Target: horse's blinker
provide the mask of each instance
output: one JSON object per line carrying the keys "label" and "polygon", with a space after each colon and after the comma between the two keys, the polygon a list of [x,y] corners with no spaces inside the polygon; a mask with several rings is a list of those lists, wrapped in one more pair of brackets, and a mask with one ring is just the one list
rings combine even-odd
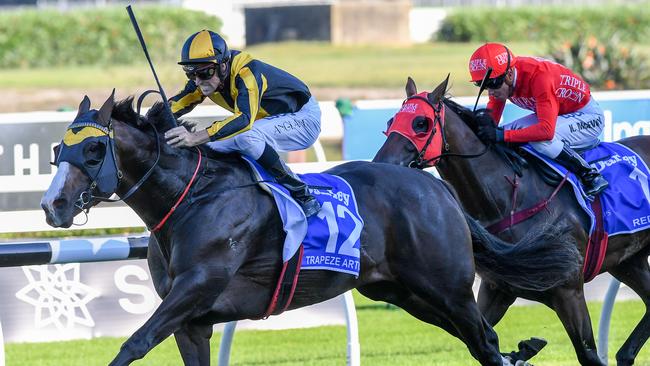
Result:
{"label": "horse's blinker", "polygon": [[[448,149],[444,136],[442,121],[444,121],[444,109],[441,100],[434,106],[427,97],[427,93],[423,92],[412,96],[405,100],[401,108],[393,118],[385,134],[388,135],[394,132],[403,136],[413,144],[419,152],[418,158],[412,164],[419,165],[435,165],[442,151]],[[424,129],[419,129],[414,126],[415,119],[424,117],[430,122],[425,131]]]}
{"label": "horse's blinker", "polygon": [[[107,198],[114,193],[117,189],[121,175],[117,167],[114,150],[113,131],[110,123],[106,127],[92,120],[97,111],[91,111],[81,116],[69,126],[62,142],[59,146],[58,152],[54,164],[58,166],[61,162],[67,162],[82,170],[91,181],[90,192],[91,196],[103,196]],[[93,191],[98,193],[95,195]]]}

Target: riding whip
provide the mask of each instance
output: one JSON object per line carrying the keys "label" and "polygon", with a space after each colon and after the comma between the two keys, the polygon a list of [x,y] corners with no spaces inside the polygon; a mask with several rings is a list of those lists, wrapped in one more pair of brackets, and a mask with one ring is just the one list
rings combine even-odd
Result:
{"label": "riding whip", "polygon": [[169,115],[172,116],[172,120],[176,121],[170,108],[168,100],[163,89],[156,72],[148,52],[145,42],[131,6],[129,4],[126,8],[135,31],[145,55],[156,82],[166,110]]}
{"label": "riding whip", "polygon": [[490,68],[487,69],[486,73],[483,78],[481,82],[478,94],[473,110],[473,112],[475,112],[479,100],[482,93],[485,89],[485,84],[486,82],[489,78],[491,74],[492,70],[491,66]]}

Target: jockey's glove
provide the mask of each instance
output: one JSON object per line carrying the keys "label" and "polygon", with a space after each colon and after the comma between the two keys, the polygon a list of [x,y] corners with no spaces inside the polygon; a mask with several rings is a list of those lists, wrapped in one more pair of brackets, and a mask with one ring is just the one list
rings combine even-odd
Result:
{"label": "jockey's glove", "polygon": [[484,124],[479,126],[478,130],[477,135],[484,143],[488,144],[492,144],[498,142],[504,142],[504,132],[503,128],[494,126],[493,124]]}

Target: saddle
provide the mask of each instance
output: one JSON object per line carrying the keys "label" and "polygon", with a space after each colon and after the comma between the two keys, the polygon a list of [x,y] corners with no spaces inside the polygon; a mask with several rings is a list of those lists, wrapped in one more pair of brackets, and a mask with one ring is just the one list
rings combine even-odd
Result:
{"label": "saddle", "polygon": [[[650,227],[650,195],[648,191],[647,178],[650,174],[650,170],[643,159],[628,146],[618,143],[601,143],[584,148],[581,152],[587,162],[593,166],[611,183],[609,188],[602,192],[591,201],[585,198],[579,179],[573,174],[569,174],[567,169],[553,160],[538,153],[529,145],[523,145],[516,150],[516,154],[522,157],[536,169],[547,184],[559,188],[563,181],[571,188],[578,204],[591,219],[589,230],[590,239],[587,246],[583,271],[586,283],[600,272],[607,246],[608,238],[616,235],[633,233]],[[490,227],[497,233],[530,217],[547,205],[558,190],[557,189],[551,196],[535,206],[518,212],[511,212],[510,216]],[[515,153],[508,153],[510,164],[517,164],[520,160],[510,157]]]}
{"label": "saddle", "polygon": [[[556,186],[560,184],[564,177],[561,175],[542,160],[519,146],[512,148],[510,148],[505,145],[495,145],[496,150],[512,168],[515,173],[520,177],[523,175],[523,169],[530,167],[539,173],[543,181],[550,186]],[[575,152],[582,153],[597,147],[601,143],[598,141],[593,144],[582,148],[576,148]]]}

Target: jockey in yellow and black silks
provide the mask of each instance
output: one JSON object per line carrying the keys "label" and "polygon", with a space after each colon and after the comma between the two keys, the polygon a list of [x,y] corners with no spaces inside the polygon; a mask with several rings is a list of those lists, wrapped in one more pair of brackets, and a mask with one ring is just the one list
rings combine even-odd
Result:
{"label": "jockey in yellow and black silks", "polygon": [[189,79],[181,92],[170,98],[171,110],[177,118],[189,112],[207,98],[234,113],[230,117],[214,123],[206,129],[191,132],[181,125],[164,133],[168,144],[175,147],[193,146],[205,143],[211,148],[219,152],[238,152],[255,160],[271,174],[281,184],[290,191],[293,197],[302,207],[307,217],[317,213],[320,207],[316,200],[310,193],[307,186],[292,172],[280,158],[277,151],[291,151],[305,149],[315,142],[320,132],[321,112],[318,103],[303,82],[287,72],[253,58],[247,53],[229,49],[222,37],[210,30],[203,30],[190,36],[182,47],[180,64]]}

